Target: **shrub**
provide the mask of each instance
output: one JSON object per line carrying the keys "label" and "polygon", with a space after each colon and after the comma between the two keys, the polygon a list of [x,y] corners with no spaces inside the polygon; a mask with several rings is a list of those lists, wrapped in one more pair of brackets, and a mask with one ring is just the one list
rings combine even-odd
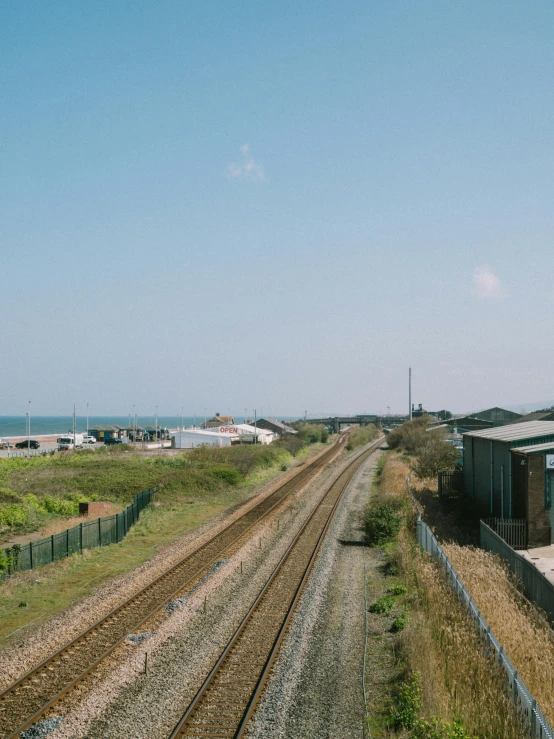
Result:
{"label": "shrub", "polygon": [[387,593],[391,595],[400,595],[404,594],[408,591],[407,590],[405,586],[401,584],[397,584],[393,586],[392,586],[387,589]]}
{"label": "shrub", "polygon": [[422,693],[420,685],[420,674],[417,672],[412,675],[410,680],[402,684],[399,689],[396,698],[396,704],[392,712],[392,719],[394,727],[398,729],[402,728],[407,729],[411,729],[415,726],[417,715],[421,711],[422,697]]}
{"label": "shrub", "polygon": [[375,425],[371,424],[363,427],[356,427],[350,431],[349,438],[346,448],[350,450],[369,443],[371,441],[378,435],[378,431]]}
{"label": "shrub", "polygon": [[476,739],[467,733],[461,722],[455,721],[451,724],[439,719],[433,719],[429,722],[421,718],[414,723],[413,731],[411,735],[412,739]]}
{"label": "shrub", "polygon": [[0,550],[0,574],[9,568],[10,559],[4,550]]}
{"label": "shrub", "polygon": [[401,523],[401,519],[400,515],[396,513],[390,504],[383,503],[378,505],[372,506],[367,509],[364,518],[364,522],[367,538],[370,544],[376,546],[380,546],[385,544],[395,538],[400,529]]}
{"label": "shrub", "polygon": [[396,633],[402,630],[406,627],[407,621],[405,614],[401,614],[394,619],[391,625],[391,632]]}
{"label": "shrub", "polygon": [[386,615],[391,611],[394,605],[394,598],[391,596],[384,596],[379,598],[376,602],[369,607],[369,611],[373,613],[382,614]]}
{"label": "shrub", "polygon": [[403,449],[410,454],[417,454],[426,440],[427,435],[426,428],[429,426],[430,420],[429,416],[423,416],[406,422],[391,432],[387,437],[387,444],[390,449]]}
{"label": "shrub", "polygon": [[231,485],[237,485],[240,480],[240,475],[238,471],[230,467],[215,467],[208,470],[207,473],[214,478],[222,480],[227,483]]}
{"label": "shrub", "polygon": [[28,522],[29,514],[29,510],[23,504],[11,504],[6,506],[0,506],[0,526],[5,527],[10,527],[19,528],[23,526]]}
{"label": "shrub", "polygon": [[442,439],[436,436],[436,432],[431,432],[419,451],[417,460],[413,468],[414,472],[420,479],[425,478],[436,477],[440,470],[446,471],[456,469],[458,457],[458,452],[453,446],[448,444]]}

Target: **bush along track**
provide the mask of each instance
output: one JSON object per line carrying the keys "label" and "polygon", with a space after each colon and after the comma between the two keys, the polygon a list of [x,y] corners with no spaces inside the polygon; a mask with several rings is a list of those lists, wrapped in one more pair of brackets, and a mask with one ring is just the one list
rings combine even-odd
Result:
{"label": "bush along track", "polygon": [[415,539],[415,515],[406,490],[407,463],[397,452],[389,452],[376,472],[364,522],[370,557],[372,552],[381,557],[381,566],[366,585],[372,597],[368,599],[367,659],[366,676],[367,691],[366,718],[366,737],[410,737],[414,739],[521,739],[530,735],[506,690],[504,676],[484,650],[471,622],[447,582],[442,572],[417,545]]}

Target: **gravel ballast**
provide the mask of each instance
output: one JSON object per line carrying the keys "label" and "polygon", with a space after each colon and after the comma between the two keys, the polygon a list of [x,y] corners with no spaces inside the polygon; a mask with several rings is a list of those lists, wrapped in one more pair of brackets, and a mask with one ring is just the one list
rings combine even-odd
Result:
{"label": "gravel ballast", "polygon": [[365,635],[364,558],[381,559],[381,554],[364,546],[362,516],[376,464],[381,452],[376,451],[358,471],[346,492],[324,542],[317,561],[282,646],[275,665],[249,729],[248,739],[288,739],[304,737],[316,739],[362,739],[365,712],[362,678]]}
{"label": "gravel ballast", "polygon": [[[149,640],[135,646],[118,648],[100,667],[96,675],[78,697],[69,700],[57,711],[64,714],[63,725],[52,735],[52,739],[86,737],[90,739],[109,739],[124,736],[153,739],[167,737],[178,720],[302,523],[324,491],[326,485],[353,457],[348,455],[317,475],[298,495],[291,497],[274,513],[257,525],[251,537],[233,547],[210,573],[185,594],[172,614],[142,627],[156,632]],[[148,670],[143,669],[148,652]]]}
{"label": "gravel ballast", "polygon": [[[139,590],[236,519],[255,506],[261,498],[271,493],[280,485],[298,472],[300,465],[296,465],[286,472],[281,473],[254,492],[252,496],[234,509],[221,514],[197,529],[180,536],[172,543],[161,547],[150,560],[128,572],[101,584],[90,595],[80,599],[60,614],[37,626],[30,625],[24,629],[15,641],[0,640],[0,691],[19,677],[72,639],[93,623],[103,617],[123,601]],[[309,459],[306,463],[313,461],[314,457]]]}

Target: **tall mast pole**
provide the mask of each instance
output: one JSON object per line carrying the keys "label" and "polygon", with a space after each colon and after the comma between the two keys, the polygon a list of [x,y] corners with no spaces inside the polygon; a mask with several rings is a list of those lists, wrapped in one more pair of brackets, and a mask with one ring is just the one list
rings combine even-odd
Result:
{"label": "tall mast pole", "polygon": [[409,369],[409,419],[411,422],[412,418],[412,402],[411,381],[412,375],[411,366]]}

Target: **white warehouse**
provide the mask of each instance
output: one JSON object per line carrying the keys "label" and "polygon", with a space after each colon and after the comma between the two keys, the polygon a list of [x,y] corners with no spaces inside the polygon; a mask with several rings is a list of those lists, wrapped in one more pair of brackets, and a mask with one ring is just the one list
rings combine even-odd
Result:
{"label": "white warehouse", "polygon": [[238,434],[222,433],[197,429],[185,429],[171,432],[171,442],[172,448],[181,449],[189,449],[198,447],[202,445],[221,447],[230,445],[238,440]]}
{"label": "white warehouse", "polygon": [[237,435],[239,436],[241,443],[254,443],[254,436],[257,436],[257,444],[268,444],[272,442],[275,436],[273,432],[265,429],[257,428],[253,425],[247,424],[229,424],[213,428],[213,430],[222,434]]}

